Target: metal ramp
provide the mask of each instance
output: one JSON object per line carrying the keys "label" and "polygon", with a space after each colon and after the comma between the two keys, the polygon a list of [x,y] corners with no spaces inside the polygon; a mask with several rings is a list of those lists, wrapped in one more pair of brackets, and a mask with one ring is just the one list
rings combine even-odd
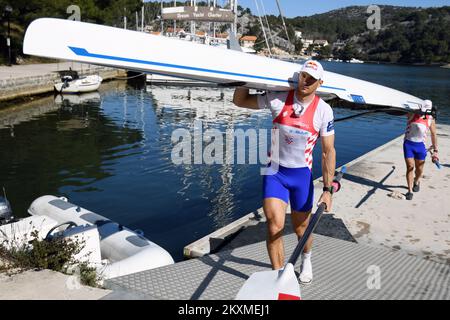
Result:
{"label": "metal ramp", "polygon": [[[441,299],[445,300],[450,299],[450,266],[415,257],[402,252],[368,246],[332,238],[316,234],[312,259],[314,274],[313,284],[302,286],[302,298],[306,300],[363,299]],[[124,292],[147,299],[194,300],[232,300],[249,275],[255,272],[271,269],[265,242],[257,242],[252,244],[199,258],[185,261],[168,266],[109,280],[104,283],[107,288]],[[288,234],[284,238],[287,255],[292,252],[297,242],[295,234]],[[295,267],[297,271],[300,267],[300,260]],[[379,278],[375,277],[379,271]]]}

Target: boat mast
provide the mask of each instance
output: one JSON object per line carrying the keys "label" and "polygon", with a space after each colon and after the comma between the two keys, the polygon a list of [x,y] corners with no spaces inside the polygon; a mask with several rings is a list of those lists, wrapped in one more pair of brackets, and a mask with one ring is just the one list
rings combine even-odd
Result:
{"label": "boat mast", "polygon": [[161,27],[161,35],[163,35],[164,23],[164,21],[162,17],[163,7],[163,0],[161,0],[161,15],[160,19]]}
{"label": "boat mast", "polygon": [[264,5],[264,1],[262,0],[260,0],[260,2],[262,6],[263,14],[265,18],[269,34],[272,44],[272,47],[276,46],[275,45],[273,39],[272,33],[270,27],[267,17],[266,12]]}
{"label": "boat mast", "polygon": [[283,15],[279,1],[280,0],[276,0],[276,1],[279,11],[282,21],[284,28],[287,38],[287,41],[288,39],[289,43],[291,43],[288,33],[287,29]]}
{"label": "boat mast", "polygon": [[257,10],[259,18],[259,19],[264,36],[265,40],[269,53],[270,56],[272,56],[272,54],[268,40],[265,30],[264,24],[263,24],[259,7],[257,0],[254,0]]}
{"label": "boat mast", "polygon": [[[177,24],[176,26],[176,20],[174,19],[173,23],[174,33],[176,36],[176,28]],[[174,0],[174,7],[176,7],[176,0]]]}
{"label": "boat mast", "polygon": [[[191,33],[194,38],[195,36],[196,25],[195,21],[191,21]],[[191,7],[196,7],[196,0],[191,0]]]}
{"label": "boat mast", "polygon": [[[213,22],[213,37],[216,38],[216,24],[217,23]],[[214,8],[218,7],[217,6],[217,0],[214,0],[213,3]]]}
{"label": "boat mast", "polygon": [[126,6],[124,9],[124,28],[126,31],[127,27],[127,21],[126,10]]}
{"label": "boat mast", "polygon": [[144,32],[144,28],[145,12],[145,5],[143,0],[142,13],[141,27],[141,31]]}
{"label": "boat mast", "polygon": [[229,0],[230,11],[234,14],[234,22],[230,24],[231,28],[231,32],[235,34],[237,34],[237,7],[238,5],[237,0]]}
{"label": "boat mast", "polygon": [[232,9],[232,10],[234,13],[234,21],[233,32],[235,35],[236,37],[237,33],[237,19],[238,11],[237,13],[238,9],[238,0],[234,0],[234,5]]}
{"label": "boat mast", "polygon": [[139,15],[137,11],[135,12],[136,18],[136,31],[139,31]]}
{"label": "boat mast", "polygon": [[[211,34],[211,27],[212,25],[210,21],[208,24],[208,31],[207,33],[209,37]],[[212,1],[210,0],[208,0],[208,6],[210,9],[211,10]]]}

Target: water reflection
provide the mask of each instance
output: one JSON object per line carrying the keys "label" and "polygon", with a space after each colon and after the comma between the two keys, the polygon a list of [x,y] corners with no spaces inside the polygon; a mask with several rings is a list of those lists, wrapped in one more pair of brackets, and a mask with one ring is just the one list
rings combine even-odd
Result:
{"label": "water reflection", "polygon": [[73,105],[77,105],[89,103],[100,103],[101,101],[101,97],[100,92],[96,91],[94,92],[78,94],[57,94],[54,99],[56,105],[62,105],[63,108],[67,108],[70,109],[72,104]]}
{"label": "water reflection", "polygon": [[248,110],[236,107],[232,102],[233,89],[193,88],[161,87],[155,86],[148,86],[147,90],[152,95],[157,112],[160,116],[166,112],[174,115],[177,120],[186,120],[199,119],[205,122],[210,123],[241,122],[250,117],[253,113]]}
{"label": "water reflection", "polygon": [[60,106],[55,105],[52,97],[48,97],[43,99],[32,100],[31,102],[25,103],[21,105],[14,105],[8,108],[0,109],[0,129],[8,128],[11,132],[11,137],[14,137],[14,127],[19,124],[30,121],[39,116],[46,113],[57,110]]}
{"label": "water reflection", "polygon": [[[171,87],[148,86],[147,91],[151,94],[154,108],[160,130],[160,140],[167,149],[166,154],[171,154],[172,145],[166,143],[170,140],[172,131],[178,128],[189,129],[192,133],[196,121],[201,121],[202,131],[206,133],[208,129],[217,129],[224,133],[228,130],[232,130],[237,127],[248,126],[247,122],[251,117],[256,118],[254,112],[234,106],[232,103],[233,89],[190,88],[186,89]],[[236,211],[236,194],[240,189],[237,184],[233,184],[233,177],[241,171],[241,167],[225,163],[210,165],[181,165],[177,167],[182,187],[176,192],[184,197],[185,202],[191,200],[192,195],[198,192],[198,197],[209,203],[209,209],[205,214],[212,218],[213,225],[217,228],[230,223]],[[260,116],[265,117],[267,113],[263,112]],[[203,147],[207,146],[204,142]]]}
{"label": "water reflection", "polygon": [[[0,139],[2,147],[9,152],[3,152],[0,161],[0,182],[8,189],[10,198],[17,216],[24,216],[27,208],[33,199],[44,194],[60,194],[69,189],[73,192],[86,192],[99,191],[103,190],[94,183],[114,175],[114,166],[123,155],[118,154],[117,148],[121,148],[121,152],[131,150],[133,145],[142,139],[141,131],[128,128],[120,128],[101,112],[100,94],[87,96],[68,96],[42,99],[38,108],[33,104],[22,106],[21,112],[13,112],[14,116],[5,115],[0,122],[14,129],[14,136],[9,135],[7,130],[0,130]],[[102,140],[101,136],[109,138]]]}

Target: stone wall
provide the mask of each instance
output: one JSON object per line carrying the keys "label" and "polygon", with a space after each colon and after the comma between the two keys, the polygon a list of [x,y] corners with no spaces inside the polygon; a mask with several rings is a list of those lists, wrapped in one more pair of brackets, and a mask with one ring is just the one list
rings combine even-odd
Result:
{"label": "stone wall", "polygon": [[[0,101],[4,101],[11,100],[23,97],[47,93],[54,91],[54,84],[59,81],[60,81],[58,73],[54,72],[43,74],[44,75],[24,77],[4,79],[0,79]],[[123,70],[101,67],[92,67],[87,70],[83,70],[83,75],[96,74],[100,75],[105,80],[111,80],[117,77],[122,77],[126,76]]]}

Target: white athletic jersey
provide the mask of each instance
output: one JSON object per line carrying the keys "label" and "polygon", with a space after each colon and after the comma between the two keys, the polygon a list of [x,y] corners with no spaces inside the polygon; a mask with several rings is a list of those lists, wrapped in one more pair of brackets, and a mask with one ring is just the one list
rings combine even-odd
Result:
{"label": "white athletic jersey", "polygon": [[[303,105],[296,97],[295,91],[287,92],[270,92],[258,97],[258,104],[259,108],[269,108],[272,113],[274,129],[278,129],[278,135],[272,132],[272,144],[271,161],[277,162],[282,166],[290,168],[298,168],[307,167],[312,168],[312,160],[313,149],[319,136],[330,136],[334,134],[334,120],[332,108],[328,104],[318,97],[307,105]],[[278,149],[278,156],[275,154]]]}
{"label": "white athletic jersey", "polygon": [[433,117],[428,114],[425,119],[420,115],[415,115],[412,119],[408,121],[408,123],[405,134],[405,139],[414,142],[426,142],[427,134],[431,125]]}

